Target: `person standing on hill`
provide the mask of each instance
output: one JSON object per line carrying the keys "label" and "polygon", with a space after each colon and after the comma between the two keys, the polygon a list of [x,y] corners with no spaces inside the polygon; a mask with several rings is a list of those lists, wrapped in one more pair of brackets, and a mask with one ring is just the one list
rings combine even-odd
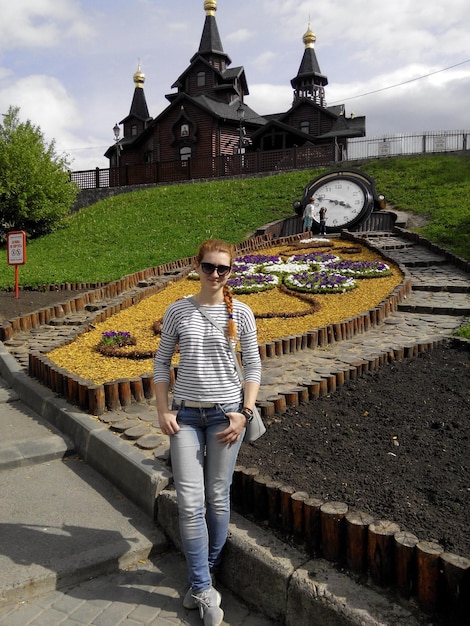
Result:
{"label": "person standing on hill", "polygon": [[313,196],[305,207],[303,214],[303,231],[309,233],[312,237],[312,231],[314,212],[314,205],[315,199]]}
{"label": "person standing on hill", "polygon": [[[258,348],[256,323],[252,310],[244,303],[233,298],[227,283],[233,263],[232,247],[220,240],[208,240],[200,246],[196,259],[196,270],[200,279],[200,291],[194,296],[180,299],[169,306],[163,318],[160,343],[154,360],[154,377],[158,418],[162,433],[169,436],[172,471],[176,490],[181,538],[188,567],[190,587],[183,601],[184,608],[198,608],[205,626],[219,626],[222,622],[221,595],[215,588],[215,576],[227,538],[230,513],[230,487],[238,453],[244,436],[246,424],[251,421],[261,378],[261,362]],[[229,342],[240,341],[245,381],[242,389]],[[170,365],[177,343],[180,355],[171,409],[169,403]],[[216,326],[206,316],[214,319]]]}
{"label": "person standing on hill", "polygon": [[320,234],[325,236],[326,232],[326,215],[327,211],[326,207],[322,206],[319,211],[320,229]]}

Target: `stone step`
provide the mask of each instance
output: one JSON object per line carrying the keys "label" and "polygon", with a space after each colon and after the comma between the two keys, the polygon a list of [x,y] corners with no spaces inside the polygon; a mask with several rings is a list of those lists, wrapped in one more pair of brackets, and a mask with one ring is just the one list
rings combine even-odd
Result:
{"label": "stone step", "polygon": [[414,290],[411,294],[407,296],[406,300],[398,304],[398,311],[405,312],[425,313],[456,316],[460,315],[465,316],[470,315],[470,293],[458,293],[447,291]]}
{"label": "stone step", "polygon": [[57,460],[37,465],[0,471],[0,492],[3,496],[0,511],[0,606],[23,601],[103,575],[136,565],[154,552],[162,552],[168,548],[167,540],[151,519],[94,470],[75,456],[65,461]]}
{"label": "stone step", "polygon": [[44,462],[62,458],[72,453],[74,449],[73,443],[65,436],[36,414],[16,397],[16,393],[6,387],[4,383],[0,378],[0,431],[1,435],[0,448],[0,471],[17,467],[37,465]]}

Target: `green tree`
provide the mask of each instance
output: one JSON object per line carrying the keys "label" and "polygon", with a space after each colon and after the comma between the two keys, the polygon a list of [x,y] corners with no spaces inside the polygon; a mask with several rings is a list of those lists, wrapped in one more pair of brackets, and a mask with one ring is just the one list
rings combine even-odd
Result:
{"label": "green tree", "polygon": [[57,229],[62,219],[69,213],[79,189],[75,183],[70,182],[67,157],[56,154],[54,141],[47,145],[39,127],[34,126],[30,121],[21,122],[19,118],[19,108],[10,106],[0,125],[0,231],[17,230],[24,230],[29,237],[37,237]]}

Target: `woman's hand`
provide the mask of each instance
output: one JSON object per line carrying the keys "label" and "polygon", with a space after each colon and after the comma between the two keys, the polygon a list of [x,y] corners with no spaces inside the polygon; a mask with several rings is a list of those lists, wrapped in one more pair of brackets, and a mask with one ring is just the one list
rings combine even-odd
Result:
{"label": "woman's hand", "polygon": [[177,415],[177,411],[169,410],[158,414],[158,419],[160,427],[162,433],[170,436],[178,432],[180,429],[176,419]]}
{"label": "woman's hand", "polygon": [[219,441],[222,445],[233,444],[237,442],[242,434],[246,426],[247,421],[245,416],[243,414],[236,412],[231,412],[226,414],[230,422],[228,427],[223,431],[217,434]]}

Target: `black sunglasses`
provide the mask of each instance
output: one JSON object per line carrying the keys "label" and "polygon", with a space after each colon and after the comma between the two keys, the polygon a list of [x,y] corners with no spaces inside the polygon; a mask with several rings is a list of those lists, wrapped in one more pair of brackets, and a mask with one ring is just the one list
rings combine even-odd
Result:
{"label": "black sunglasses", "polygon": [[228,274],[231,270],[231,266],[223,265],[217,265],[210,263],[206,262],[202,262],[200,265],[202,270],[206,275],[210,275],[216,270],[218,275],[222,277]]}

